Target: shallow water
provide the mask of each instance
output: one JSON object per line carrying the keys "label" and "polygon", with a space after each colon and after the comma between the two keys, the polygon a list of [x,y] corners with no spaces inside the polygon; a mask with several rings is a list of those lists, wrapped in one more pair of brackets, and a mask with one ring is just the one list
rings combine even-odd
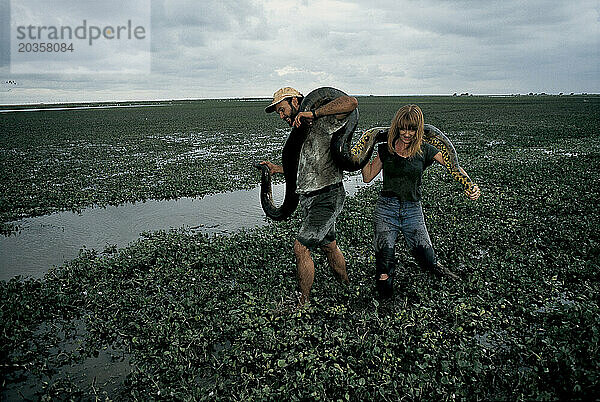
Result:
{"label": "shallow water", "polygon": [[[7,280],[16,275],[40,278],[53,266],[76,257],[81,248],[101,250],[108,245],[123,247],[136,239],[141,232],[180,228],[212,234],[229,234],[244,228],[257,227],[269,223],[260,205],[260,187],[249,190],[242,190],[196,198],[184,198],[176,200],[152,201],[125,204],[117,207],[89,208],[80,213],[62,212],[15,222],[23,228],[19,233],[6,237],[0,237],[0,280]],[[101,391],[98,396],[110,399],[118,396],[127,375],[130,371],[130,357],[109,348],[99,351],[98,357],[90,357],[77,364],[62,367],[55,378],[70,378],[87,393]],[[25,372],[20,379],[10,378],[6,387],[0,394],[1,400],[35,399],[43,389],[38,378]],[[350,197],[360,188],[365,185],[359,176],[350,176],[345,181],[345,190]],[[273,197],[278,206],[284,199],[284,184],[273,185]],[[65,339],[60,344],[58,349],[72,351],[77,345],[74,339]],[[79,334],[85,334],[84,323],[78,320],[75,325]]]}
{"label": "shallow water", "polygon": [[0,113],[10,113],[29,112],[52,111],[64,111],[77,110],[100,109],[127,108],[145,107],[162,106],[167,106],[167,104],[146,104],[142,105],[115,105],[93,106],[74,106],[56,107],[34,108],[27,108],[1,109]]}
{"label": "shallow water", "polygon": [[[58,335],[58,342],[51,348],[49,362],[53,366],[63,358],[63,364],[56,367],[57,371],[53,376],[54,380],[59,379],[69,379],[88,395],[96,394],[96,400],[104,399],[109,400],[115,400],[121,391],[126,377],[131,371],[130,356],[109,346],[98,350],[97,356],[91,356],[76,362],[66,363],[68,355],[77,350],[81,350],[81,343],[87,333],[84,321],[77,319],[70,324],[76,330],[67,337],[61,326],[53,322],[43,322],[36,332],[36,336],[46,334],[50,331]],[[44,388],[43,380],[49,382],[53,379],[45,375],[40,378],[24,368],[9,373],[6,378],[7,382],[5,388],[0,391],[0,400],[4,401],[39,400]]]}
{"label": "shallow water", "polygon": [[[53,266],[58,266],[69,260],[77,257],[80,249],[84,248],[102,251],[108,246],[124,247],[139,237],[142,232],[183,228],[210,234],[229,234],[245,228],[259,227],[268,223],[260,204],[260,187],[249,190],[242,190],[206,196],[200,199],[194,198],[181,198],[177,200],[150,201],[111,206],[104,208],[87,208],[80,213],[62,212],[13,222],[22,229],[8,237],[0,237],[0,280],[8,280],[17,275],[25,277],[40,278]],[[363,185],[360,175],[349,176],[345,181],[346,192],[351,196]],[[273,185],[273,195],[276,205],[280,204],[284,197],[284,184]]]}

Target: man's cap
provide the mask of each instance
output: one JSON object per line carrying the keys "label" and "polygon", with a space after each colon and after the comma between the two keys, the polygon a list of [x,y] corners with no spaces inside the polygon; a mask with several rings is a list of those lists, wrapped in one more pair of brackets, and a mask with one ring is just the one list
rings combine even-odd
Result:
{"label": "man's cap", "polygon": [[288,98],[295,97],[303,97],[303,95],[297,90],[291,87],[285,87],[276,91],[273,96],[273,100],[270,105],[265,108],[265,113],[270,113],[274,111],[277,104],[283,100]]}

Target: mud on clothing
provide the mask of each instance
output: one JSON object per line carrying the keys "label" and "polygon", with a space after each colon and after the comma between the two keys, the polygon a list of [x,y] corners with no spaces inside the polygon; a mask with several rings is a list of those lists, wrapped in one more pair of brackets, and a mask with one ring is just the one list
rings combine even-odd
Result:
{"label": "mud on clothing", "polygon": [[348,122],[348,117],[338,120],[334,115],[321,117],[313,121],[300,152],[297,179],[297,192],[300,196],[300,205],[302,212],[302,223],[297,238],[299,242],[310,249],[323,246],[335,240],[335,222],[343,207],[345,196],[345,190],[342,183],[343,171],[333,161],[330,149],[330,145],[333,134],[344,126]]}
{"label": "mud on clothing", "polygon": [[386,250],[392,253],[399,233],[402,232],[408,247],[420,266],[425,269],[437,264],[437,260],[432,245],[425,223],[421,203],[421,190],[422,176],[425,169],[433,163],[434,157],[439,151],[428,143],[422,143],[422,153],[410,158],[401,157],[396,154],[390,154],[386,143],[378,146],[378,153],[383,165],[383,188],[376,205],[374,217],[374,245],[376,256],[385,254]]}
{"label": "mud on clothing", "polygon": [[386,143],[378,145],[378,153],[383,165],[383,194],[396,197],[401,201],[420,201],[422,196],[421,191],[422,176],[425,169],[433,163],[434,157],[440,150],[431,145],[423,142],[421,148],[423,154],[417,154],[412,158],[405,158],[395,154],[390,154]]}
{"label": "mud on clothing", "polygon": [[335,224],[338,216],[342,210],[346,194],[343,186],[341,182],[328,188],[324,188],[324,191],[311,195],[300,195],[300,205],[302,216],[302,221],[300,229],[297,236],[297,240],[309,249],[313,249],[327,245],[336,239],[336,231]]}
{"label": "mud on clothing", "polygon": [[330,116],[324,116],[314,120],[300,151],[297,179],[297,188],[296,192],[299,194],[307,194],[342,181],[343,177],[343,171],[333,161],[330,149],[330,145],[333,133],[337,131],[345,125],[348,120],[347,117],[339,121],[334,115]]}

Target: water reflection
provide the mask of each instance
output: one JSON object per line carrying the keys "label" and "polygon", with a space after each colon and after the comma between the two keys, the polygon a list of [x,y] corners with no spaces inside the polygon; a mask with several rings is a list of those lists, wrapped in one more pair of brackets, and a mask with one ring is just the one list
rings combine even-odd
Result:
{"label": "water reflection", "polygon": [[[21,232],[7,237],[0,237],[0,280],[7,280],[17,275],[40,278],[54,265],[59,265],[76,257],[82,247],[102,251],[106,246],[113,245],[123,247],[139,237],[140,233],[147,231],[167,230],[173,228],[185,228],[211,234],[221,234],[232,233],[244,228],[251,228],[265,225],[267,221],[260,205],[260,188],[249,190],[243,190],[206,196],[200,199],[192,198],[183,198],[176,200],[138,202],[113,207],[84,209],[80,214],[71,212],[61,212],[39,217],[25,219],[16,223],[22,228]],[[363,184],[359,176],[350,176],[345,181],[345,187],[348,194],[353,195]],[[284,197],[284,185],[273,185],[273,196],[276,204],[280,205]]]}

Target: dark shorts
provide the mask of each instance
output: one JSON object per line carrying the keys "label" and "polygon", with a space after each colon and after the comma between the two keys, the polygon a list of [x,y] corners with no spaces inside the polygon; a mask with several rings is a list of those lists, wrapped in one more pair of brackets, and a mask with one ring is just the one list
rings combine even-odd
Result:
{"label": "dark shorts", "polygon": [[302,223],[296,239],[309,249],[325,246],[336,239],[335,223],[338,216],[342,210],[346,195],[344,187],[340,185],[330,190],[313,195],[300,195],[300,206],[302,214]]}

